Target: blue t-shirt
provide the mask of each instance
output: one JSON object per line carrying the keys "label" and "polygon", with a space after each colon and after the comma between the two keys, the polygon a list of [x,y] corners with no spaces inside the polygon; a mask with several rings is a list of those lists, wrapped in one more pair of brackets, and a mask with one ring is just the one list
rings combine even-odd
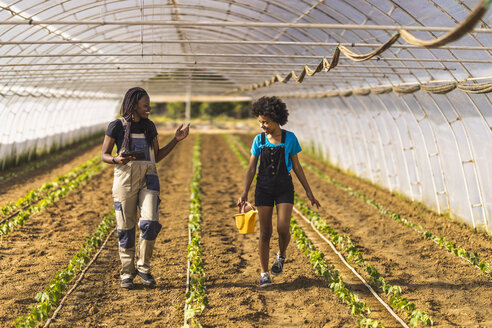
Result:
{"label": "blue t-shirt", "polygon": [[[285,162],[287,167],[287,171],[290,171],[292,168],[292,162],[290,156],[294,155],[302,151],[301,147],[294,133],[286,130],[286,136],[284,145],[285,149]],[[258,157],[261,152],[261,133],[255,137],[251,149],[251,154]],[[265,134],[265,146],[270,147],[277,147],[283,145],[278,143],[278,145],[270,143]]]}

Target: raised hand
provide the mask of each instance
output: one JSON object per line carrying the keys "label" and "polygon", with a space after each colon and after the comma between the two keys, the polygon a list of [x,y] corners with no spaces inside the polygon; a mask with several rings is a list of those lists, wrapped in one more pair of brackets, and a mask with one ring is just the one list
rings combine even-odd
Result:
{"label": "raised hand", "polygon": [[178,141],[180,141],[184,139],[188,136],[189,132],[190,123],[189,122],[185,128],[183,128],[183,124],[180,125],[177,129],[175,133],[175,139]]}

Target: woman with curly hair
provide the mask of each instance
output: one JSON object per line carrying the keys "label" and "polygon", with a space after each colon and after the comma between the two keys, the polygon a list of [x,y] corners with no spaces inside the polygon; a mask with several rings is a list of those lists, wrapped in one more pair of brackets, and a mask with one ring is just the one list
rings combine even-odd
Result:
{"label": "woman with curly hair", "polygon": [[271,285],[271,280],[268,268],[270,243],[272,232],[272,218],[274,205],[276,205],[277,213],[277,230],[279,238],[279,250],[271,268],[272,274],[280,274],[283,270],[284,263],[286,258],[286,250],[291,237],[289,229],[294,200],[294,188],[290,172],[292,168],[305,190],[308,198],[312,205],[320,206],[318,200],[314,197],[298,159],[297,154],[302,150],[294,133],[281,129],[281,126],[287,123],[288,111],[285,104],[278,97],[262,97],[253,104],[252,113],[258,120],[261,128],[264,132],[257,135],[254,140],[251,149],[251,156],[245,178],[243,192],[236,205],[241,206],[248,200],[248,192],[256,171],[256,167],[260,158],[255,194],[255,202],[258,212],[260,227],[259,249],[260,263],[261,268],[260,287]]}

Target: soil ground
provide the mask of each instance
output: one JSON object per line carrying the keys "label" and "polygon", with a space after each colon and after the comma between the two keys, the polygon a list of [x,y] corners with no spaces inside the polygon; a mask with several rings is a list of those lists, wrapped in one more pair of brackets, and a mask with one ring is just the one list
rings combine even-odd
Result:
{"label": "soil ground", "polygon": [[[189,211],[189,200],[192,171],[192,149],[195,137],[191,137],[177,146],[167,157],[157,164],[161,189],[160,220],[162,228],[156,242],[151,265],[157,284],[155,288],[145,288],[142,284],[140,278],[135,278],[135,288],[131,290],[120,289],[118,245],[117,237],[115,233],[109,242],[109,247],[103,251],[75,293],[72,301],[68,301],[52,327],[179,327],[183,322],[183,312],[186,283],[187,255],[186,248],[188,241],[187,223]],[[171,137],[161,137],[160,144],[164,145]],[[111,194],[107,194],[108,200],[112,201]]]}
{"label": "soil ground", "polygon": [[[377,209],[352,196],[305,169],[306,176],[315,195],[322,205],[319,212],[330,225],[338,231],[349,236],[364,254],[364,258],[378,270],[390,284],[402,286],[403,296],[414,302],[417,308],[428,313],[434,319],[436,326],[453,327],[492,327],[492,279],[467,262],[459,258],[413,231],[397,223],[389,217],[380,215]],[[474,232],[469,228],[426,210],[423,206],[409,202],[357,178],[352,177],[301,154],[298,156],[337,180],[367,195],[381,204],[408,217],[414,222],[423,224],[430,231],[449,240],[458,242],[461,246],[478,252],[481,257],[490,261],[492,246],[491,238],[483,234]],[[297,178],[293,178],[295,189],[302,198],[307,199],[303,189]],[[253,138],[249,135],[241,135],[242,140],[249,145]]]}
{"label": "soil ground", "polygon": [[[244,170],[223,137],[212,132],[202,135],[202,195],[203,209],[202,238],[209,305],[199,318],[204,327],[355,327],[356,323],[346,307],[340,303],[322,278],[316,276],[307,258],[296,249],[294,240],[290,243],[284,273],[273,277],[273,286],[263,289],[258,288],[259,260],[257,253],[258,229],[253,235],[238,235],[232,215],[236,212],[235,203],[242,189]],[[374,265],[387,281],[402,286],[403,295],[432,317],[437,327],[492,327],[492,280],[477,269],[414,232],[379,214],[377,210],[304,169],[314,193],[322,205],[319,211],[332,227],[352,238],[370,264]],[[119,263],[116,234],[112,236],[107,246],[60,312],[51,327],[176,327],[182,326],[186,278],[187,221],[192,170],[192,151],[194,139],[192,135],[158,164],[161,189],[160,221],[163,227],[157,239],[152,264],[152,271],[157,281],[156,288],[144,288],[138,277],[134,290],[122,290],[119,286]],[[15,318],[28,312],[28,306],[35,304],[34,295],[43,290],[58,270],[63,268],[113,206],[111,194],[113,168],[108,165],[97,175],[54,205],[29,219],[24,227],[8,235],[0,245],[0,326],[9,327]],[[491,238],[436,214],[359,179],[349,176],[301,154],[301,159],[414,221],[470,250],[477,251],[481,257],[490,261],[492,254]],[[1,202],[14,201],[27,191],[55,178],[98,153],[101,146],[97,146],[62,166],[58,163],[11,180],[7,191],[0,195]],[[340,272],[350,289],[358,294],[373,310],[371,317],[381,319],[389,327],[398,327],[394,320],[349,272],[299,217],[294,217]],[[277,248],[274,217],[274,232],[271,244],[271,263]],[[306,195],[295,177],[295,189],[303,199]],[[163,146],[171,137],[163,134],[159,143]],[[240,135],[249,146],[252,140],[251,135]],[[254,184],[249,197],[253,201]]]}
{"label": "soil ground", "polygon": [[[203,249],[205,262],[207,294],[210,302],[209,307],[201,317],[202,324],[207,327],[354,327],[355,321],[350,317],[346,308],[338,302],[324,279],[315,275],[306,257],[295,249],[295,244],[291,243],[288,250],[289,258],[281,275],[272,277],[274,284],[264,289],[259,289],[259,258],[257,253],[258,231],[250,235],[238,235],[233,217],[237,210],[235,204],[242,190],[244,172],[239,161],[221,135],[204,135],[203,142],[202,162],[203,177],[202,181],[203,195]],[[274,232],[271,242],[271,262],[277,250],[278,241]],[[254,186],[251,190],[250,199],[253,200]]]}
{"label": "soil ground", "polygon": [[25,195],[30,190],[39,188],[44,183],[51,181],[64,174],[100,153],[102,145],[103,137],[101,136],[100,143],[97,143],[97,138],[93,139],[86,145],[82,147],[75,146],[79,150],[76,152],[71,151],[65,154],[56,152],[58,153],[51,154],[56,157],[56,161],[48,161],[45,156],[40,160],[46,160],[46,164],[42,165],[38,168],[33,170],[26,168],[33,163],[28,163],[1,172],[2,176],[11,173],[18,173],[15,177],[0,181],[0,207],[5,205],[9,202],[14,202]]}

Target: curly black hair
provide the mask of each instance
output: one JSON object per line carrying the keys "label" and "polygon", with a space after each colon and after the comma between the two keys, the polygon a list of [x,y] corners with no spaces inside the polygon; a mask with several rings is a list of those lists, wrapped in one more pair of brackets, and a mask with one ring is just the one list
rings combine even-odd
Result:
{"label": "curly black hair", "polygon": [[252,116],[258,117],[259,115],[266,116],[272,119],[272,120],[280,125],[283,125],[287,123],[289,114],[286,105],[280,98],[274,96],[270,97],[264,96],[253,103],[252,108]]}

